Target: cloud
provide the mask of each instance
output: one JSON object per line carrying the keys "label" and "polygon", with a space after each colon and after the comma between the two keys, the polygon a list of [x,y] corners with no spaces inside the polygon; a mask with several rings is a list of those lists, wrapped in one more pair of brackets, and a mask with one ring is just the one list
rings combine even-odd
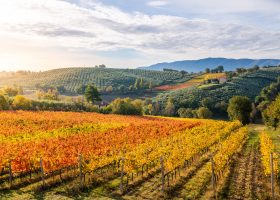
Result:
{"label": "cloud", "polygon": [[[115,7],[92,1],[88,7],[86,3],[82,6],[64,1],[52,0],[45,1],[29,0],[12,0],[2,3],[0,9],[0,25],[1,43],[9,36],[17,39],[27,46],[35,46],[43,51],[45,48],[54,49],[64,49],[59,53],[64,54],[65,50],[72,51],[74,50],[76,54],[80,54],[82,58],[85,51],[90,52],[98,51],[101,52],[111,51],[115,52],[130,49],[155,61],[162,59],[181,59],[214,56],[245,57],[270,57],[279,55],[280,37],[280,32],[264,30],[256,27],[233,23],[222,23],[204,19],[192,19],[168,15],[150,15],[139,12],[133,12],[127,13]],[[150,4],[159,5],[161,1],[151,1]],[[6,40],[5,45],[16,48],[12,42],[9,44]]]}
{"label": "cloud", "polygon": [[150,1],[146,3],[146,5],[154,7],[159,7],[164,6],[169,4],[169,2],[165,1]]}

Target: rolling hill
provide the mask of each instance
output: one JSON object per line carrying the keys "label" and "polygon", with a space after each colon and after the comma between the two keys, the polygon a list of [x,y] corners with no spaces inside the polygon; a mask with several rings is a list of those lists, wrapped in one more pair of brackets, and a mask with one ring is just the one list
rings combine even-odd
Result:
{"label": "rolling hill", "polygon": [[278,66],[280,63],[280,59],[261,59],[257,60],[253,59],[238,59],[216,58],[204,58],[206,59],[192,60],[188,60],[172,62],[160,63],[145,67],[140,67],[140,69],[156,70],[160,70],[160,71],[166,68],[177,70],[184,70],[190,72],[195,72],[204,71],[206,67],[212,69],[220,65],[224,66],[225,70],[228,71],[232,71],[239,67],[243,67],[248,68],[257,65],[261,67],[264,66]]}
{"label": "rolling hill", "polygon": [[81,84],[85,84],[93,82],[100,90],[104,90],[107,86],[112,86],[114,90],[119,90],[120,87],[128,88],[129,86],[134,84],[136,79],[143,79],[143,84],[148,85],[151,81],[154,86],[159,85],[171,83],[182,82],[190,79],[193,75],[184,75],[180,72],[166,71],[165,72],[159,71],[155,71],[139,69],[123,69],[101,68],[63,68],[41,72],[37,72],[18,74],[6,74],[1,77],[1,72],[0,75],[0,86],[12,85],[14,84],[22,86],[28,88],[35,88],[36,85],[64,86],[67,91],[74,93]]}
{"label": "rolling hill", "polygon": [[174,104],[178,108],[182,107],[187,108],[199,108],[201,100],[208,97],[212,99],[216,103],[223,102],[221,101],[227,102],[231,97],[239,95],[248,97],[254,101],[255,97],[260,93],[263,88],[269,85],[273,82],[276,82],[278,77],[280,76],[280,67],[273,67],[259,70],[255,72],[248,72],[240,76],[234,78],[229,82],[208,87],[194,87],[163,93],[154,98],[154,101],[160,103],[163,108],[169,98],[174,98]]}

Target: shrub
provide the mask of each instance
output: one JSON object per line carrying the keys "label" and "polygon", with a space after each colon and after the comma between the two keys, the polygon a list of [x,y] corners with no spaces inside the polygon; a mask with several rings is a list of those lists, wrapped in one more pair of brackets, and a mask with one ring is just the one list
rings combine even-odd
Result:
{"label": "shrub", "polygon": [[108,106],[107,110],[109,109],[113,110],[111,112],[114,114],[132,115],[142,115],[142,101],[140,100],[134,100],[134,101],[129,98],[122,99],[118,98],[117,98]]}
{"label": "shrub", "polygon": [[21,95],[18,95],[14,98],[13,103],[12,105],[14,109],[18,109],[27,110],[31,109],[31,100],[28,99]]}
{"label": "shrub", "polygon": [[198,118],[203,119],[208,119],[212,117],[212,113],[209,109],[204,107],[200,107],[196,112]]}
{"label": "shrub", "polygon": [[0,110],[5,110],[9,108],[9,105],[6,99],[3,95],[0,95]]}
{"label": "shrub", "polygon": [[179,116],[182,118],[193,118],[194,117],[192,111],[192,109],[188,108],[180,108],[178,111]]}

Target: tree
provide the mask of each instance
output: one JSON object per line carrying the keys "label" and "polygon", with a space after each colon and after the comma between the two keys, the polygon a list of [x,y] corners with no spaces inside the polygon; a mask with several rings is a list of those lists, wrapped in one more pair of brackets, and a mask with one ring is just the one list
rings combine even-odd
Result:
{"label": "tree", "polygon": [[106,65],[102,64],[97,67],[101,68],[106,68]]}
{"label": "tree", "polygon": [[66,91],[65,87],[62,85],[60,85],[56,87],[56,90],[61,94],[65,93]]}
{"label": "tree", "polygon": [[231,120],[238,120],[244,124],[248,124],[250,121],[250,114],[252,111],[251,102],[248,97],[240,96],[233,96],[229,101],[229,105],[227,111],[228,111],[228,115]]}
{"label": "tree", "polygon": [[153,107],[152,103],[148,104],[143,107],[143,113],[146,115],[152,115]]}
{"label": "tree", "polygon": [[205,98],[200,102],[202,107],[204,107],[210,109],[213,107],[214,103],[213,99],[209,97]]}
{"label": "tree", "polygon": [[40,90],[36,91],[37,98],[40,99],[50,100],[54,100],[58,101],[59,99],[59,92],[55,89],[56,90],[52,89],[50,89],[46,92],[42,90]]}
{"label": "tree", "polygon": [[216,71],[222,73],[224,71],[224,67],[220,65],[220,67],[219,65],[216,69],[218,70]]}
{"label": "tree", "polygon": [[200,107],[196,112],[197,113],[197,117],[201,119],[208,119],[212,117],[212,113],[209,109],[204,107]]}
{"label": "tree", "polygon": [[226,103],[223,101],[216,103],[214,107],[216,109],[214,110],[220,113],[226,113],[227,111],[227,107],[228,107],[227,103]]}
{"label": "tree", "polygon": [[267,126],[271,126],[275,128],[275,129],[280,126],[280,95],[278,95],[278,96],[275,101],[274,101],[269,105],[267,109],[262,112],[264,121]]}
{"label": "tree", "polygon": [[0,110],[4,110],[8,109],[9,105],[6,99],[3,95],[0,95]]}
{"label": "tree", "polygon": [[92,84],[90,84],[86,87],[85,92],[85,99],[88,101],[86,102],[93,103],[97,101],[101,101],[102,100],[100,96],[100,93],[99,93],[97,88]]}
{"label": "tree", "polygon": [[140,80],[136,79],[134,85],[134,89],[137,90],[139,89],[139,81]]}
{"label": "tree", "polygon": [[2,89],[3,93],[10,97],[11,97],[15,96],[19,94],[19,92],[18,88],[14,87],[11,87],[7,86]]}
{"label": "tree", "polygon": [[179,115],[181,118],[193,118],[193,116],[192,109],[188,108],[181,108],[177,111]]}
{"label": "tree", "polygon": [[210,69],[208,68],[206,68],[205,71],[205,73],[210,73]]}
{"label": "tree", "polygon": [[122,85],[120,85],[119,88],[118,88],[121,93],[125,93],[127,90],[126,86]]}
{"label": "tree", "polygon": [[153,115],[160,115],[161,113],[161,107],[159,102],[156,102],[152,104],[152,108],[151,113]]}
{"label": "tree", "polygon": [[133,91],[134,87],[134,85],[130,85],[129,87],[129,91]]}
{"label": "tree", "polygon": [[28,99],[21,95],[18,95],[14,98],[12,106],[16,109],[18,109],[27,110],[31,108],[31,100]]}
{"label": "tree", "polygon": [[143,89],[144,84],[143,79],[143,78],[140,79],[139,88],[142,89]]}
{"label": "tree", "polygon": [[166,116],[173,116],[177,113],[175,113],[175,109],[174,100],[171,98],[170,98],[167,103],[165,109],[164,113],[165,113]]}
{"label": "tree", "polygon": [[79,88],[76,88],[76,92],[81,95],[83,95],[85,93],[86,85],[82,84],[77,87]]}
{"label": "tree", "polygon": [[107,86],[109,87],[106,87],[105,91],[109,93],[113,92],[113,87],[111,86]]}
{"label": "tree", "polygon": [[152,86],[152,81],[150,81],[149,84],[149,88],[152,92],[153,84]]}
{"label": "tree", "polygon": [[135,100],[133,101],[129,98],[122,99],[118,98],[117,98],[109,105],[110,109],[113,114],[133,115],[142,115],[143,110],[142,109],[143,102],[140,100]]}

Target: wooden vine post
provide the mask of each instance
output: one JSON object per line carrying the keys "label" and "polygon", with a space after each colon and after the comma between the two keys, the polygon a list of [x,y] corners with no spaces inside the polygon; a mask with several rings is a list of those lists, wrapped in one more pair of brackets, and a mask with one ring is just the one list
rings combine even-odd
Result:
{"label": "wooden vine post", "polygon": [[84,186],[83,185],[83,172],[82,169],[83,171],[82,166],[83,168],[82,163],[82,159],[83,159],[81,154],[79,154],[79,160],[78,158],[79,162],[79,171],[80,183],[80,187]]}
{"label": "wooden vine post", "polygon": [[212,180],[211,178],[212,182],[212,186],[215,196],[216,200],[217,198],[216,189],[215,176],[214,161],[212,156],[211,158],[211,162],[212,176]]}
{"label": "wooden vine post", "polygon": [[124,169],[124,159],[122,156],[121,161],[121,175],[120,179],[121,177],[120,186],[120,191],[122,195],[124,193],[123,184]]}
{"label": "wooden vine post", "polygon": [[11,160],[9,163],[9,183],[10,187],[12,187],[12,183],[13,177],[12,171]]}
{"label": "wooden vine post", "polygon": [[40,158],[40,166],[41,176],[43,188],[45,186],[45,182],[44,171],[43,164],[43,160],[44,159]]}
{"label": "wooden vine post", "polygon": [[275,197],[274,186],[274,166],[273,157],[273,153],[270,154],[270,158],[271,172],[271,189],[272,199],[276,198]]}
{"label": "wooden vine post", "polygon": [[164,165],[164,161],[162,155],[160,158],[161,168],[162,182],[162,192],[164,192],[165,186],[164,188],[164,184],[165,180],[164,182],[165,176],[164,178],[165,173],[164,170],[165,172]]}

